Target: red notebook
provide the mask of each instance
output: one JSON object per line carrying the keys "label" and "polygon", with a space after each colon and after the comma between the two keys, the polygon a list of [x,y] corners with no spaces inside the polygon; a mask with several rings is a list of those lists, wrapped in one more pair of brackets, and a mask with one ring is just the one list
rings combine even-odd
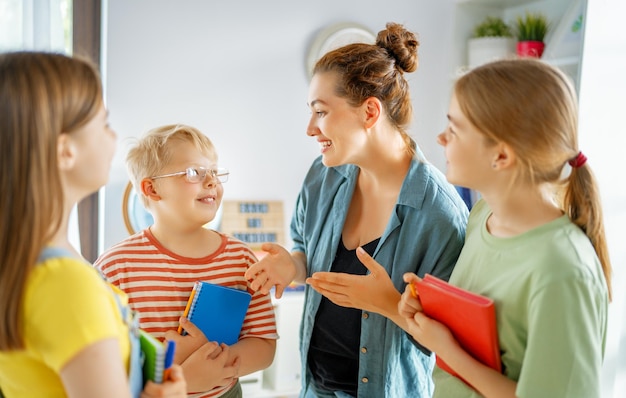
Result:
{"label": "red notebook", "polygon": [[[488,298],[452,285],[427,273],[423,279],[416,283],[421,304],[426,315],[446,325],[463,348],[478,361],[500,372],[501,368],[500,352],[499,348],[494,301]],[[455,376],[460,378],[444,361],[437,357],[437,365],[442,369]]]}

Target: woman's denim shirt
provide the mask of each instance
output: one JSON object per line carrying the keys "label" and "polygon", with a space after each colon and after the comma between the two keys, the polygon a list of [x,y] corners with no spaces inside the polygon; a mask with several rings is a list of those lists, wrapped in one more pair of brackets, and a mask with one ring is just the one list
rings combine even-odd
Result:
{"label": "woman's denim shirt", "polygon": [[[400,292],[404,291],[403,273],[412,272],[422,277],[427,273],[448,280],[463,244],[468,210],[455,189],[435,167],[415,156],[404,181],[393,213],[374,253],[374,257],[388,272],[395,286]],[[433,390],[431,375],[435,357],[422,353],[408,334],[390,320],[378,314],[363,311],[360,336],[358,397],[366,398],[395,397],[431,397]],[[291,232],[294,243],[293,251],[305,252],[307,260],[307,277],[318,271],[329,271],[335,255],[358,175],[359,169],[353,165],[326,168],[319,157],[315,160],[306,177],[296,203],[296,207],[291,223]],[[303,389],[300,396],[304,396],[311,377],[306,368],[310,339],[321,295],[307,286],[305,293],[305,303],[300,331]]]}

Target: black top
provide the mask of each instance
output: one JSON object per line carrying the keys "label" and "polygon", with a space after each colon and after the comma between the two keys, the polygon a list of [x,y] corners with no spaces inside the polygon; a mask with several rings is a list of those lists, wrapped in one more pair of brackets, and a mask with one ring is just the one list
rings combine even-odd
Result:
{"label": "black top", "polygon": [[[357,396],[360,340],[362,311],[358,309],[339,306],[322,296],[312,333],[308,355],[308,365],[317,389],[332,391],[343,391],[354,396]],[[347,250],[340,238],[337,252],[331,268],[331,272],[337,272],[361,275],[367,274],[367,268],[357,259],[356,250]],[[372,255],[380,238],[378,238],[362,247],[368,254]]]}

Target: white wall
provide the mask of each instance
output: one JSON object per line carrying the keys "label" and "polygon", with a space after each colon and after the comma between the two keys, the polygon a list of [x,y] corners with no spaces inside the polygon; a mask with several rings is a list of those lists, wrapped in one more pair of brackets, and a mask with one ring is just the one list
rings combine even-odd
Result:
{"label": "white wall", "polygon": [[622,0],[594,0],[588,2],[588,15],[586,28],[580,91],[580,147],[586,154],[599,182],[602,196],[610,254],[614,270],[613,285],[613,301],[609,308],[609,324],[603,374],[603,398],[623,398],[626,391],[626,315],[626,247],[624,243],[624,228],[626,224],[626,185],[624,181],[625,166],[623,162],[626,145],[626,133],[624,129],[624,107],[626,99],[626,32],[621,28],[626,10],[626,3]]}
{"label": "white wall", "polygon": [[406,75],[411,85],[415,116],[411,132],[433,163],[443,165],[443,153],[435,143],[435,136],[445,125],[448,94],[442,87],[450,85],[453,1],[403,0],[378,1],[368,0],[322,0],[314,2],[283,0],[233,0],[229,1],[181,0],[108,0],[105,4],[105,16],[103,44],[106,91],[111,124],[118,134],[120,143],[109,183],[105,189],[104,249],[127,236],[121,213],[122,193],[127,180],[124,164],[128,141],[124,138],[138,136],[150,128],[169,123],[185,123],[197,127],[212,139],[218,150],[221,164],[231,169],[231,178],[225,186],[225,199],[284,200],[287,225],[302,180],[311,162],[319,153],[318,144],[304,133],[310,112],[306,106],[308,83],[305,68],[307,50],[317,33],[328,24],[345,21],[361,23],[376,33],[389,21],[399,22],[419,34],[421,64],[418,72]]}

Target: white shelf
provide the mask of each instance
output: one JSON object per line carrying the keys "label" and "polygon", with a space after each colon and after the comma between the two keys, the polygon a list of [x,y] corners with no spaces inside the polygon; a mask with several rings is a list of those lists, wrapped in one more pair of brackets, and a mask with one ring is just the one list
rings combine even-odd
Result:
{"label": "white shelf", "polygon": [[[498,16],[509,22],[522,13],[527,12],[539,12],[545,15],[551,23],[551,27],[546,38],[546,46],[542,60],[563,70],[573,81],[577,89],[580,72],[580,63],[583,35],[577,31],[571,31],[573,24],[577,22],[577,16],[585,12],[587,0],[456,0],[457,7],[455,21],[455,45],[459,50],[455,58],[456,68],[451,71],[454,81],[458,76],[460,71],[467,70],[467,58],[468,40],[474,27],[487,16]],[[581,27],[584,31],[584,15]]]}
{"label": "white shelf", "polygon": [[536,2],[539,0],[457,0],[457,4],[462,5],[476,5],[487,6],[502,7],[502,8],[518,6]]}
{"label": "white shelf", "polygon": [[571,57],[553,58],[545,58],[544,60],[548,63],[555,66],[559,67],[576,66],[578,65],[580,61],[578,56],[569,56]]}
{"label": "white shelf", "polygon": [[250,398],[298,398],[300,390],[299,389],[283,390],[275,390],[260,388],[253,386],[247,385],[242,383],[242,387],[243,397]]}

